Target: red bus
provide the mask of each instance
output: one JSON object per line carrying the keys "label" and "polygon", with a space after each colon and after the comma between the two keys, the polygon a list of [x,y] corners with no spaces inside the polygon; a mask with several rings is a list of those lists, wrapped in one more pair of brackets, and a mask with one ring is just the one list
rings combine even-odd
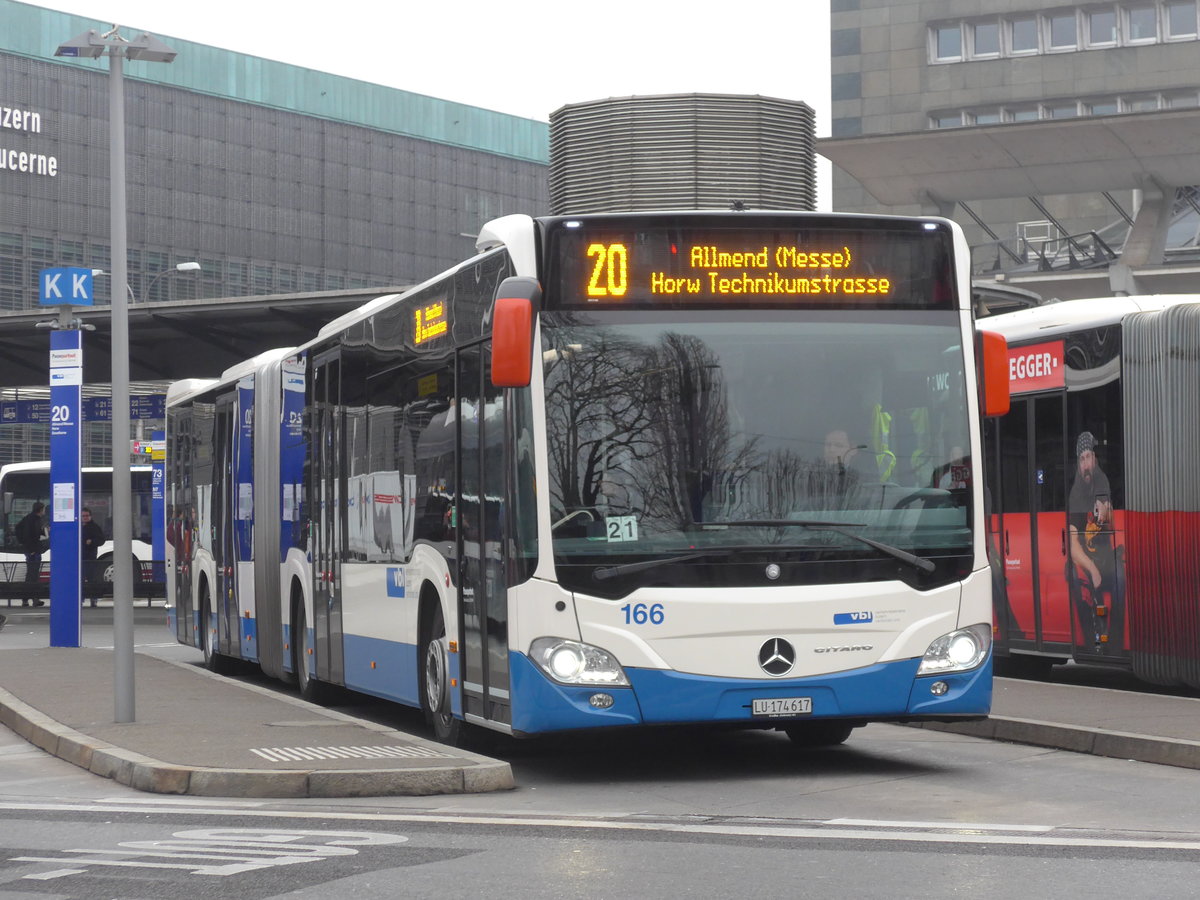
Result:
{"label": "red bus", "polygon": [[1200,295],[1085,299],[1047,305],[987,318],[979,325],[1008,339],[1011,411],[984,423],[988,517],[994,579],[997,666],[999,670],[1035,674],[1065,660],[1120,666],[1152,683],[1200,686],[1200,481],[1192,459],[1200,438]]}

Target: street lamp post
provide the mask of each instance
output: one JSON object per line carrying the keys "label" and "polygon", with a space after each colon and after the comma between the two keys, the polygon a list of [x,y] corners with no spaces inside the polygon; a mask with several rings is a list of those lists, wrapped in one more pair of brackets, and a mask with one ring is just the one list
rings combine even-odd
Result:
{"label": "street lamp post", "polygon": [[[153,275],[145,290],[144,301],[150,301],[151,289],[157,281],[165,276],[186,272],[197,271],[202,271],[201,263],[194,261],[177,263],[173,268],[163,270]],[[92,268],[92,276],[109,276],[112,274],[102,269]],[[137,302],[136,296],[131,286],[126,284],[129,302]]]}
{"label": "street lamp post", "polygon": [[[127,461],[130,436],[128,311],[127,297],[127,231],[123,59],[170,63],[177,52],[145,32],[131,41],[123,37],[116,25],[102,36],[93,29],[57,47],[55,56],[97,58],[107,53],[109,61],[110,230],[113,286],[111,312],[112,407],[111,434],[113,465],[114,707],[117,724],[135,721],[134,689],[131,477]],[[119,463],[123,447],[126,464]]]}
{"label": "street lamp post", "polygon": [[143,296],[143,302],[150,302],[152,295],[152,289],[156,282],[165,276],[184,272],[195,271],[201,271],[201,266],[199,262],[193,261],[179,263],[171,269],[167,269],[155,274],[145,288]]}

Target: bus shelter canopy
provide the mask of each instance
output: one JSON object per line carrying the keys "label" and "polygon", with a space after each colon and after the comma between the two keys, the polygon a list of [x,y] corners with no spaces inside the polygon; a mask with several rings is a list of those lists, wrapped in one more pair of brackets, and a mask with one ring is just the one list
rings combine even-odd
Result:
{"label": "bus shelter canopy", "polygon": [[926,207],[971,200],[1102,192],[1121,189],[1168,188],[1200,184],[1200,109],[1179,109],[1105,116],[932,130],[902,134],[820,139],[816,150],[859,182],[877,201],[890,207],[916,203]]}
{"label": "bus shelter canopy", "polygon": [[[397,287],[331,292],[133,304],[128,307],[130,381],[173,381],[189,377],[214,378],[227,368],[272,348],[297,346],[313,339],[324,324],[380,295],[405,290]],[[56,308],[0,313],[0,385],[7,387],[48,385],[49,329],[38,325],[58,318]],[[83,335],[85,384],[111,383],[111,352],[112,326],[110,306],[90,308],[78,307],[73,313],[82,323],[95,327]]]}

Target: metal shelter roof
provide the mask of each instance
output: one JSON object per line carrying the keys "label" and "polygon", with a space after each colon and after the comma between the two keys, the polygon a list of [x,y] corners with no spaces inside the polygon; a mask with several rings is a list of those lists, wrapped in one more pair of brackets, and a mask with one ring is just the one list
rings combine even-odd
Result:
{"label": "metal shelter roof", "polygon": [[[269,349],[299,345],[313,339],[324,324],[380,295],[404,291],[408,286],[363,290],[130,304],[129,309],[130,381],[171,381],[192,377],[215,377],[228,367]],[[36,328],[37,323],[57,319],[55,308],[42,309],[0,313],[0,387],[44,386],[48,383],[49,329]],[[84,332],[84,384],[108,384],[111,380],[111,311],[106,307],[78,308],[75,314],[83,323],[95,325],[95,330]]]}
{"label": "metal shelter roof", "polygon": [[876,200],[888,206],[955,202],[985,199],[1087,193],[1121,189],[1176,187],[1200,184],[1200,108],[933,130],[903,134],[819,139],[817,151],[859,181]]}

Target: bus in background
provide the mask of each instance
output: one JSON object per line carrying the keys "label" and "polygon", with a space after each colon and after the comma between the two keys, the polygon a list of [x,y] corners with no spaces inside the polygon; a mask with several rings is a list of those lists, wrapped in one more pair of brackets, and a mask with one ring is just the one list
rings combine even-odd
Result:
{"label": "bus in background", "polygon": [[991,593],[980,464],[980,359],[992,412],[1006,410],[1006,356],[1001,339],[974,332],[965,242],[950,220],[797,213],[673,213],[499,218],[482,229],[476,256],[404,294],[381,297],[327,325],[308,345],[265,353],[209,382],[178,383],[167,392],[168,607],[179,641],[201,647],[212,669],[246,659],[316,699],[332,684],[422,708],[438,739],[454,743],[467,723],[516,735],[600,727],[701,723],[780,729],[801,745],[838,744],[864,722],[984,716],[991,701]]}
{"label": "bus in background", "polygon": [[1200,688],[1200,479],[1195,462],[1200,440],[1200,295],[1077,299],[987,318],[983,326],[1008,338],[1012,410],[985,425],[988,492],[992,500],[989,529],[999,568],[996,617],[998,665],[1014,674],[1046,674],[1052,664],[1069,660],[1127,668],[1146,682]]}
{"label": "bus in background", "polygon": [[[3,530],[3,547],[0,551],[0,559],[7,581],[24,579],[24,554],[15,535],[16,525],[32,510],[34,503],[40,501],[46,505],[48,525],[51,507],[50,464],[48,460],[0,465],[0,497],[3,503],[0,513],[0,524]],[[101,575],[103,581],[112,582],[111,559],[113,551],[112,508],[112,467],[84,467],[81,471],[81,507],[88,507],[95,522],[101,525],[107,540],[98,550],[98,561],[102,564]],[[133,533],[131,551],[138,562],[152,560],[152,472],[151,466],[133,466],[131,472]],[[47,570],[51,554],[47,551],[42,556],[43,570]]]}

